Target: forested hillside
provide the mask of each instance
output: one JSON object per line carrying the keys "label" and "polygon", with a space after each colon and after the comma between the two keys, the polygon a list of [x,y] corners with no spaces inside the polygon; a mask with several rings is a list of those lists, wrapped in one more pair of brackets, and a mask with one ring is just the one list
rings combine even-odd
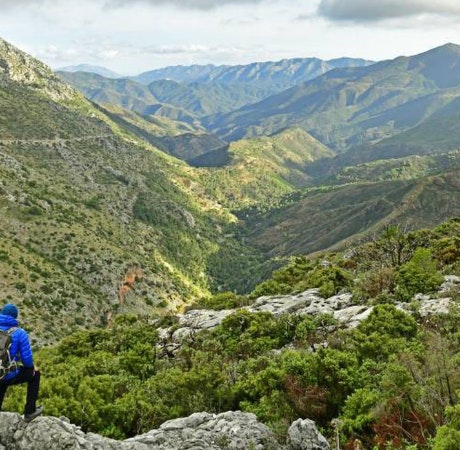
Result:
{"label": "forested hillside", "polygon": [[[105,324],[119,311],[134,311],[149,314],[157,310],[175,308],[222,285],[245,290],[261,276],[249,272],[259,270],[262,262],[257,253],[238,242],[226,231],[236,219],[210,198],[199,198],[191,194],[186,166],[146,143],[138,144],[139,139],[127,128],[122,128],[99,109],[53,75],[48,67],[0,40],[0,162],[0,204],[2,209],[0,240],[0,269],[5,283],[2,290],[6,300],[16,302],[22,309],[39,342],[50,342],[76,328]],[[213,268],[213,258],[224,258],[218,273]]]}
{"label": "forested hillside", "polygon": [[253,206],[269,208],[275,207],[286,195],[295,192],[311,183],[312,177],[306,173],[306,168],[314,161],[328,159],[334,155],[332,151],[301,129],[292,128],[268,137],[263,137],[238,141],[231,143],[227,151],[227,159],[226,164],[220,164],[214,169],[202,169],[198,171],[200,183],[204,186],[205,192],[220,203],[234,210],[239,210]]}
{"label": "forested hillside", "polygon": [[318,251],[333,248],[342,248],[350,242],[366,239],[380,232],[390,223],[398,223],[410,229],[433,226],[439,223],[442,217],[456,217],[460,210],[458,155],[451,155],[452,159],[447,156],[443,159],[437,160],[436,175],[423,176],[422,168],[416,170],[417,174],[405,177],[399,175],[411,168],[398,161],[393,169],[379,182],[366,181],[376,175],[370,167],[360,166],[347,170],[346,174],[355,172],[367,178],[337,186],[327,185],[311,188],[301,193],[297,192],[289,195],[275,208],[253,208],[238,213],[245,219],[245,235],[247,240],[267,254],[274,255],[293,255]]}

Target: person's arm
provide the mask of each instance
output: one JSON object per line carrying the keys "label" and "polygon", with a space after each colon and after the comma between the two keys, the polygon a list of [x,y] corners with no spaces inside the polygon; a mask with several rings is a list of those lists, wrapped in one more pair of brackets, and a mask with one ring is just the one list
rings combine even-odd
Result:
{"label": "person's arm", "polygon": [[34,368],[33,356],[28,334],[24,329],[19,329],[17,332],[18,336],[18,340],[20,357],[22,364],[27,368],[35,369]]}

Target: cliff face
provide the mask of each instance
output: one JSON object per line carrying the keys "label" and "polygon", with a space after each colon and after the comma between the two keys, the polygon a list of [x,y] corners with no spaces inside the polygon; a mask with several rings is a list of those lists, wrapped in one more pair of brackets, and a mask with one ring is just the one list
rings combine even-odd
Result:
{"label": "cliff face", "polygon": [[228,412],[217,415],[206,413],[197,413],[185,418],[166,421],[160,428],[124,441],[111,440],[92,433],[86,434],[63,418],[47,417],[39,417],[28,424],[16,413],[0,413],[0,450],[97,450],[107,449],[116,450],[183,450],[187,449],[200,450],[245,450],[249,449],[260,450],[331,450],[328,442],[317,430],[313,422],[307,419],[294,422],[289,430],[288,441],[285,446],[278,443],[273,433],[264,425],[258,422],[254,414],[238,412]]}

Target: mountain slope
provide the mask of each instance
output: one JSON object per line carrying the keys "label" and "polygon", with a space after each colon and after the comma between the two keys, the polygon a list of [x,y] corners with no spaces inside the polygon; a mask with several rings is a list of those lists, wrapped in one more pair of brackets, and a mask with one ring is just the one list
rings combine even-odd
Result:
{"label": "mountain slope", "polygon": [[[205,133],[203,129],[191,125],[184,122],[175,121],[161,116],[142,116],[133,112],[111,105],[105,105],[102,109],[111,119],[123,128],[128,130],[139,139],[153,145],[168,154],[185,161],[193,165],[202,166],[210,165],[204,162],[200,163],[201,159],[209,157],[210,154],[217,153],[223,153],[225,162],[228,158],[224,155],[226,154],[227,144],[216,137],[216,136]],[[211,166],[218,162],[216,157],[211,157]]]}
{"label": "mountain slope", "polygon": [[403,167],[409,159],[415,162],[415,166],[420,166],[423,160],[428,171],[435,172],[446,167],[442,160],[450,159],[454,164],[453,159],[460,148],[460,97],[452,100],[444,107],[440,108],[418,125],[408,130],[389,138],[383,139],[377,143],[357,146],[327,161],[318,161],[306,168],[307,173],[316,178],[315,184],[320,184],[345,171],[357,173],[362,165],[375,166],[396,165],[398,160]]}
{"label": "mountain slope", "polygon": [[[209,199],[199,199],[189,194],[187,168],[151,146],[134,144],[135,136],[122,129],[70,87],[55,77],[46,66],[16,49],[4,41],[0,41],[0,208],[0,270],[3,276],[2,288],[6,300],[17,302],[41,342],[49,342],[80,326],[92,326],[107,322],[119,311],[132,311],[148,314],[179,306],[188,300],[206,294],[211,286],[222,282],[231,284],[232,275],[225,269],[233,263],[251,273],[245,261],[249,255],[257,259],[256,254],[224,234],[226,228],[234,219]],[[214,273],[209,262],[217,253],[240,255],[220,266],[220,273]]]}
{"label": "mountain slope", "polygon": [[457,217],[460,213],[460,198],[458,194],[460,187],[460,170],[456,169],[439,175],[424,177],[409,181],[401,180],[354,184],[336,187],[312,189],[299,199],[289,202],[285,206],[267,213],[247,216],[247,239],[269,255],[288,255],[303,254],[326,249],[342,248],[352,241],[368,238],[381,230],[389,223],[403,224],[409,229],[428,227],[438,224],[447,218]]}
{"label": "mountain slope", "polygon": [[[82,73],[59,73],[58,76],[77,87],[87,98],[101,105],[106,113],[116,122],[145,141],[171,155],[188,162],[198,161],[202,156],[218,151],[225,151],[227,144],[215,136],[205,133],[203,128],[199,126],[197,118],[186,112],[186,107],[193,109],[193,104],[201,104],[201,100],[195,97],[191,99],[192,104],[185,100],[185,105],[181,105],[181,96],[175,101],[177,93],[170,93],[171,98],[165,98],[165,95],[160,88],[160,98],[178,105],[163,104],[152,93],[152,87],[148,87],[127,79],[111,80],[94,74]],[[203,98],[208,98],[205,86],[201,88]],[[183,87],[187,93],[188,88]]]}
{"label": "mountain slope", "polygon": [[204,170],[200,172],[201,183],[205,186],[207,194],[215,198],[221,203],[235,210],[258,205],[260,207],[274,207],[283,196],[307,185],[311,179],[305,172],[305,168],[315,160],[332,157],[333,153],[326,147],[301,129],[294,128],[285,130],[273,136],[250,139],[232,142],[228,150],[229,161],[222,167],[210,170]]}
{"label": "mountain slope", "polygon": [[272,94],[272,89],[257,85],[252,85],[248,83],[224,83],[217,81],[202,83],[195,82],[186,84],[177,82],[172,80],[157,80],[148,85],[150,92],[161,102],[190,112],[199,117],[220,113],[228,112],[239,108],[249,103],[253,103]]}
{"label": "mountain slope", "polygon": [[111,79],[94,73],[78,72],[58,72],[57,75],[62,79],[76,88],[85,95],[85,97],[97,103],[104,105],[104,104],[117,105],[129,110],[135,111],[142,114],[146,113],[152,105],[156,105],[160,103],[146,86],[127,79]]}
{"label": "mountain slope", "polygon": [[207,126],[224,139],[233,140],[248,136],[271,133],[288,126],[300,126],[324,143],[340,151],[364,142],[375,142],[416,126],[439,110],[446,107],[460,95],[460,78],[457,70],[460,66],[460,46],[449,44],[412,57],[402,57],[365,67],[332,70],[324,75],[255,104],[249,105],[229,114],[208,119]]}

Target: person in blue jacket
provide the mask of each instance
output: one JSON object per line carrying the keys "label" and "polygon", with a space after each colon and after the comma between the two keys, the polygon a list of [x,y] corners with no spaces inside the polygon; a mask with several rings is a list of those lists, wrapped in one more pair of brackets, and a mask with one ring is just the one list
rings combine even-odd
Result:
{"label": "person in blue jacket", "polygon": [[6,331],[12,328],[16,328],[11,335],[12,338],[10,350],[11,357],[22,365],[18,365],[17,369],[7,374],[0,382],[0,411],[2,406],[3,400],[8,387],[16,384],[27,383],[27,390],[26,403],[24,411],[24,420],[29,421],[40,415],[43,410],[42,406],[36,406],[36,402],[39,394],[40,374],[39,370],[34,366],[32,350],[27,332],[18,326],[18,308],[13,304],[6,304],[0,312],[0,329]]}

